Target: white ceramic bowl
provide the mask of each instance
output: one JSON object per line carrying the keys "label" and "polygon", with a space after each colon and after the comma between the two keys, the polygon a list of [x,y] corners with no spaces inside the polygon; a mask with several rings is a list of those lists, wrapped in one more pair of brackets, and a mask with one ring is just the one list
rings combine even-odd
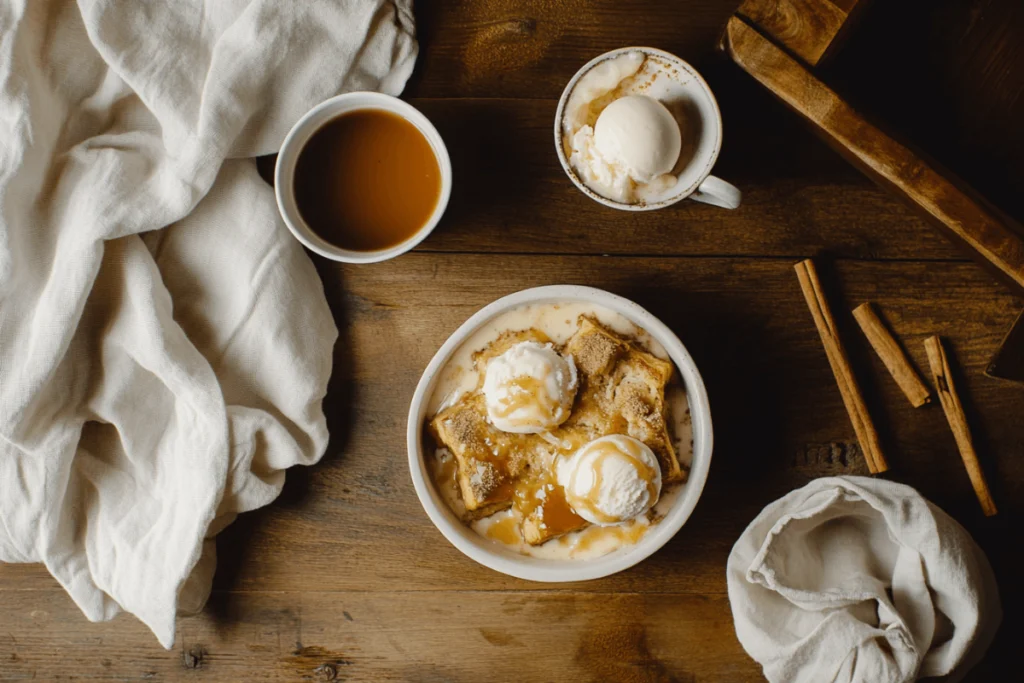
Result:
{"label": "white ceramic bowl", "polygon": [[[690,355],[675,334],[659,320],[634,302],[602,290],[582,286],[560,285],[524,290],[499,299],[477,312],[449,337],[427,366],[416,389],[410,409],[407,431],[409,466],[416,492],[424,509],[438,530],[457,548],[469,557],[490,568],[515,577],[542,582],[565,582],[600,578],[629,568],[651,555],[673,537],[689,518],[701,494],[708,475],[712,451],[712,427],[707,395],[702,379]],[[429,402],[437,380],[447,362],[464,341],[489,320],[506,311],[524,304],[583,302],[597,304],[617,312],[645,330],[665,348],[679,372],[688,397],[693,427],[693,456],[688,480],[665,517],[636,543],[599,558],[584,560],[553,560],[524,556],[485,539],[462,523],[443,500],[432,479],[427,459],[434,454],[424,452],[422,440]]]}
{"label": "white ceramic bowl", "polygon": [[[329,259],[350,263],[372,263],[389,259],[411,250],[428,236],[438,223],[448,204],[452,183],[452,169],[446,146],[433,124],[420,112],[409,104],[397,98],[377,92],[353,92],[336,96],[323,102],[312,109],[299,120],[285,138],[277,160],[275,171],[275,191],[278,207],[285,223],[296,238],[309,249]],[[328,122],[341,114],[368,109],[384,110],[399,115],[416,127],[428,141],[438,162],[441,175],[441,194],[430,218],[420,230],[403,242],[390,248],[373,251],[356,251],[343,249],[322,239],[305,222],[298,211],[294,194],[294,176],[297,160],[303,148],[312,135]]]}

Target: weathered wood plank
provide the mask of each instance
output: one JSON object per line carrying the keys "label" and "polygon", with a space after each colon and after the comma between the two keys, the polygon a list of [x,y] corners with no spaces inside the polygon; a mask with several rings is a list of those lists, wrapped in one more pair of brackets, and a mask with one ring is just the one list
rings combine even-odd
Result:
{"label": "weathered wood plank", "polygon": [[830,0],[745,0],[736,12],[742,16],[777,43],[791,52],[811,66],[816,66],[830,48],[843,29],[850,12]]}
{"label": "weathered wood plank", "polygon": [[[862,456],[849,444],[854,437],[788,261],[435,255],[413,255],[375,268],[355,268],[319,263],[338,320],[344,320],[337,381],[329,408],[336,441],[326,462],[297,481],[292,500],[228,532],[220,586],[246,588],[443,588],[457,572],[462,586],[488,589],[537,587],[493,573],[464,559],[439,536],[420,510],[406,472],[403,431],[408,403],[423,367],[450,332],[475,310],[502,295],[528,286],[566,282],[596,285],[638,300],[678,331],[696,359],[708,385],[716,428],[716,454],[707,491],[690,523],[666,549],[630,571],[586,586],[601,590],[652,590],[710,594],[724,591],[722,568],[732,542],[764,504],[813,476],[832,471],[863,472]],[[837,269],[821,266],[826,282],[839,280],[842,295],[831,298],[840,312],[870,298],[880,306],[923,367],[922,339],[932,332],[948,336],[966,376],[960,386],[980,415],[971,422],[986,440],[981,456],[1004,487],[999,502],[1020,512],[1024,496],[1024,463],[1014,456],[1021,443],[1015,417],[1024,411],[1024,396],[1015,387],[985,379],[980,372],[1015,312],[1016,302],[972,264],[888,264],[841,262]],[[887,445],[895,478],[917,486],[975,530],[986,530],[941,411],[912,409],[854,329],[850,352]],[[998,547],[1008,568],[1018,550]]]}
{"label": "weathered wood plank", "polygon": [[[0,565],[0,679],[479,681],[527,681],[762,681],[757,668],[738,647],[725,597],[724,564],[733,541],[762,505],[816,475],[862,472],[862,462],[788,260],[820,251],[857,259],[897,259],[890,263],[839,262],[835,275],[844,307],[876,300],[921,365],[920,341],[930,333],[947,336],[965,376],[958,379],[1001,512],[999,520],[983,521],[939,409],[911,410],[867,347],[850,349],[890,446],[893,478],[914,484],[964,522],[986,547],[1002,580],[1007,615],[1021,614],[1024,598],[1015,576],[1024,552],[1015,544],[1024,506],[1019,419],[1024,402],[1018,388],[984,379],[980,372],[1013,315],[1016,302],[969,263],[904,261],[960,258],[907,210],[861,178],[736,68],[711,59],[712,47],[738,0],[632,4],[609,0],[429,1],[416,3],[422,57],[407,93],[438,124],[454,156],[456,187],[449,213],[424,251],[591,254],[577,257],[415,253],[384,265],[356,268],[317,263],[342,331],[327,408],[334,438],[321,465],[290,471],[284,495],[269,508],[244,516],[222,536],[218,590],[202,616],[182,619],[175,651],[165,653],[141,624],[126,615],[108,624],[89,624],[40,567]],[[477,566],[449,546],[421,512],[405,468],[404,421],[413,387],[432,352],[475,308],[521,287],[558,282],[590,283],[635,298],[675,328],[697,358],[708,384],[716,423],[716,453],[707,490],[689,525],[662,551],[629,572],[586,584],[547,587],[510,579]],[[684,203],[670,210],[640,215],[611,213],[576,192],[558,165],[550,142],[555,100],[574,71],[591,56],[630,43],[666,48],[693,62],[706,75],[722,105],[727,133],[718,172],[745,191],[745,205],[733,213]],[[1016,645],[1005,634],[968,683],[1001,679],[999,668],[1017,660]],[[662,258],[669,255],[787,257],[782,259]],[[648,254],[659,258],[597,257],[604,254]]]}
{"label": "weathered wood plank", "polygon": [[[327,406],[334,441],[319,467],[291,470],[283,497],[268,509],[245,515],[222,536],[219,587],[249,590],[418,590],[447,588],[456,574],[460,587],[480,589],[537,588],[534,584],[505,577],[467,561],[434,530],[415,499],[405,462],[404,428],[408,403],[423,367],[448,334],[481,305],[523,287],[564,282],[596,285],[630,297],[651,309],[682,336],[706,378],[716,427],[716,451],[707,490],[690,523],[665,549],[629,572],[586,585],[590,589],[717,594],[724,592],[722,569],[733,541],[764,504],[812,477],[835,472],[863,472],[863,461],[788,260],[565,257],[413,254],[373,267],[349,267],[317,262],[343,333],[336,352],[336,370]],[[1013,385],[984,378],[981,371],[1015,313],[1015,301],[971,263],[841,263],[820,266],[826,283],[838,281],[842,291],[831,297],[838,315],[866,300],[876,301],[919,365],[926,366],[921,343],[928,334],[946,335],[964,375],[960,383],[998,504],[1008,520],[1021,513],[1024,500],[1024,468],[1018,422],[1024,411],[1024,395]],[[883,437],[895,479],[915,485],[977,532],[987,531],[940,409],[912,409],[849,320],[850,353]],[[0,587],[45,588],[54,585],[39,568],[0,567]],[[994,559],[1001,568],[1018,559],[1020,549],[993,544]]]}
{"label": "weathered wood plank", "polygon": [[701,67],[711,54],[722,25],[740,2],[736,0],[690,0],[686,2],[635,3],[612,0],[519,0],[510,3],[505,0],[428,0],[415,3],[421,52],[409,94],[433,97],[537,97],[557,99],[567,81],[580,66],[599,53],[629,45],[645,45],[669,50]]}
{"label": "weathered wood plank", "polygon": [[[543,100],[412,100],[436,123],[450,150],[455,180],[451,202],[439,227],[419,249],[423,250],[500,252],[680,255],[767,255],[795,257],[827,248],[834,255],[861,258],[963,258],[960,252],[935,236],[931,229],[898,201],[868,181],[806,130],[802,123],[741,74],[733,73],[727,80],[741,79],[752,92],[748,102],[723,102],[726,136],[722,155],[715,172],[742,188],[745,203],[734,212],[686,201],[663,210],[638,213],[619,212],[600,205],[576,190],[558,163],[551,136],[556,102]],[[744,116],[753,107],[764,116]]]}
{"label": "weathered wood plank", "polygon": [[[765,92],[743,78],[748,104],[724,102],[726,141],[716,172],[741,186],[744,204],[734,212],[687,201],[656,212],[624,213],[601,206],[576,190],[561,168],[553,149],[552,130],[555,102],[544,100],[477,99],[412,99],[413,103],[434,121],[449,147],[455,180],[450,206],[437,230],[418,248],[422,251],[684,255],[765,255],[795,257],[827,248],[833,255],[856,258],[921,259],[963,258],[961,253],[934,235],[930,228],[897,200],[864,178],[814,136]],[[273,158],[261,159],[263,177],[273,178]],[[743,75],[722,73],[720,77],[730,84]],[[742,115],[752,107],[763,114],[755,118]]]}
{"label": "weathered wood plank", "polygon": [[746,657],[734,635],[728,603],[724,597],[587,593],[538,594],[525,592],[252,593],[215,595],[203,616],[179,619],[179,639],[172,651],[163,651],[141,624],[126,616],[107,624],[88,624],[65,595],[50,591],[40,594],[22,593],[4,594],[4,611],[0,618],[0,680],[77,678],[92,680],[213,681],[396,681],[439,682],[574,681],[755,683],[763,680],[756,664]]}

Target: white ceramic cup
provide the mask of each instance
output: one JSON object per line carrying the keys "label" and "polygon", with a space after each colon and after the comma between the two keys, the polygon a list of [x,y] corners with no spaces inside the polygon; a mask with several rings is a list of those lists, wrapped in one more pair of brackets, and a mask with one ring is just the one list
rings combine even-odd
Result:
{"label": "white ceramic cup", "polygon": [[[720,110],[711,89],[697,71],[685,61],[670,53],[650,47],[626,47],[602,54],[584,65],[571,79],[562,93],[556,112],[554,126],[555,145],[560,163],[576,187],[599,203],[616,209],[630,211],[647,211],[666,207],[688,197],[696,201],[730,209],[739,208],[742,196],[740,190],[731,184],[710,174],[720,152],[722,141],[722,122]],[[632,204],[622,203],[600,195],[582,181],[570,164],[565,149],[563,121],[567,102],[578,81],[595,66],[607,60],[636,50],[664,65],[664,69],[659,67],[645,93],[665,104],[671,110],[685,110],[683,137],[684,153],[691,155],[680,170],[677,166],[678,179],[676,185],[647,202]]]}
{"label": "white ceramic cup", "polygon": [[[452,183],[452,170],[449,156],[443,140],[431,122],[413,106],[397,98],[377,92],[354,92],[336,96],[321,103],[309,111],[295,124],[286,137],[278,156],[275,171],[275,191],[278,207],[285,223],[296,238],[311,251],[332,260],[349,263],[373,263],[389,259],[411,250],[428,236],[438,223],[448,204]],[[370,251],[347,250],[324,240],[311,229],[302,217],[297,207],[294,192],[294,175],[297,161],[303,148],[313,134],[339,115],[359,110],[371,110],[375,109],[397,114],[415,126],[429,143],[437,160],[441,176],[441,193],[434,211],[426,223],[414,234],[400,244],[382,250]]]}
{"label": "white ceramic cup", "polygon": [[[708,399],[702,379],[691,357],[676,335],[663,323],[634,302],[599,289],[570,285],[559,285],[527,289],[499,299],[474,314],[448,338],[429,363],[418,384],[411,403],[407,427],[408,460],[415,490],[426,513],[445,538],[464,554],[483,565],[511,576],[541,582],[563,582],[596,579],[627,569],[653,554],[678,532],[690,516],[701,494],[708,475],[712,451],[713,434]],[[573,302],[597,304],[622,315],[643,329],[664,347],[678,371],[686,393],[691,413],[693,436],[693,455],[688,478],[667,514],[636,543],[598,558],[581,560],[555,560],[525,556],[482,537],[464,524],[450,509],[435,486],[427,459],[435,456],[424,450],[423,437],[430,399],[446,363],[469,337],[497,315],[523,305]]]}

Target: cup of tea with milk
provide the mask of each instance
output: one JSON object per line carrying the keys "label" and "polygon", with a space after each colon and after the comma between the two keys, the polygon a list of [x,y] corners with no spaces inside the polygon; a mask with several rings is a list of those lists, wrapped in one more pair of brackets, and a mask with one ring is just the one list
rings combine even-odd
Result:
{"label": "cup of tea with milk", "polygon": [[[452,168],[444,141],[429,120],[409,103],[381,93],[355,92],[336,96],[313,108],[296,123],[282,145],[275,171],[275,191],[279,209],[289,230],[310,250],[332,260],[351,263],[371,263],[389,259],[411,250],[428,236],[443,215],[452,189]],[[598,202],[619,210],[642,211],[664,208],[686,198],[731,209],[740,206],[741,191],[710,173],[721,149],[722,125],[719,108],[706,82],[689,64],[669,53],[651,48],[624,48],[601,55],[582,67],[566,86],[557,107],[554,130],[557,154],[564,171],[579,189]]]}

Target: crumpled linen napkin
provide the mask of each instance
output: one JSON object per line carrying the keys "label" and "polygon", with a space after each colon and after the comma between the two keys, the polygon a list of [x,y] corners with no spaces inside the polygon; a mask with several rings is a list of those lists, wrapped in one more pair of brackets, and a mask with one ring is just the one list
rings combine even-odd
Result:
{"label": "crumpled linen napkin", "polygon": [[334,94],[355,89],[400,93],[416,59],[410,0],[176,0],[167,3],[94,0],[0,0],[0,561],[43,562],[91,620],[110,619],[124,608],[147,624],[166,648],[173,644],[176,611],[199,609],[208,595],[215,561],[212,538],[239,513],[267,504],[280,492],[286,467],[318,461],[329,437],[321,407],[337,333],[316,271],[278,217],[272,190],[258,177],[252,156],[275,152],[290,127],[309,107]]}
{"label": "crumpled linen napkin", "polygon": [[996,583],[986,556],[958,523],[906,485],[863,477],[821,478],[767,506],[743,533],[730,554],[727,570],[728,590],[738,638],[748,654],[763,666],[765,676],[774,683],[904,683],[925,677],[951,674],[956,681],[981,658],[994,636],[1002,616]]}

